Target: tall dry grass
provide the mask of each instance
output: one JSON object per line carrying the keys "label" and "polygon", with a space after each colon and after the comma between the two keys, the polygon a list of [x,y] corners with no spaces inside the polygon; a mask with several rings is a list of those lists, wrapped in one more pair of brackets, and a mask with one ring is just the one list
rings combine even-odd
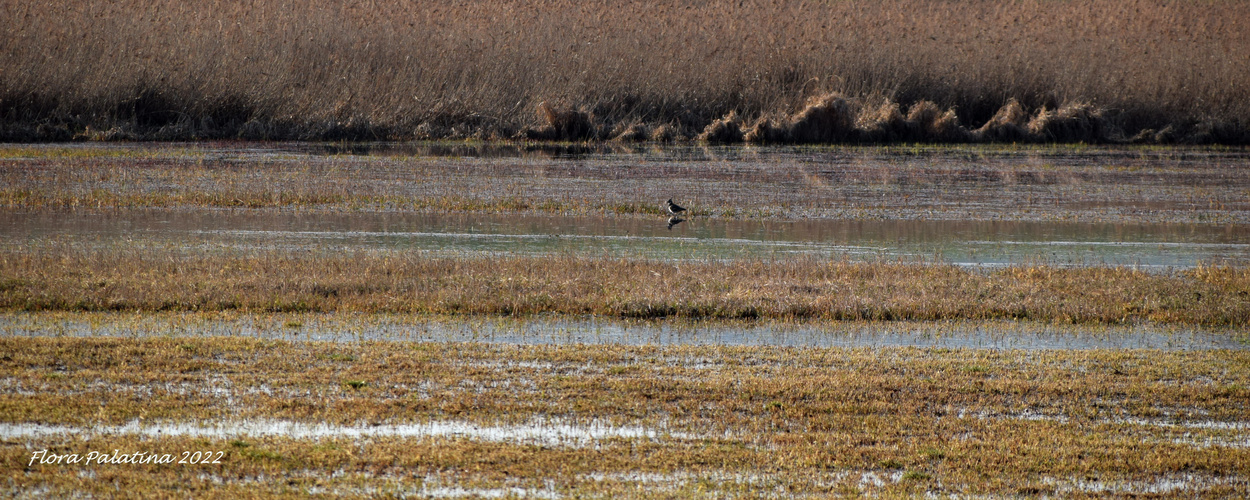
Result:
{"label": "tall dry grass", "polygon": [[[3,2],[0,14],[0,139],[350,138],[513,137],[572,139],[692,137],[733,112],[742,135],[771,118],[783,132],[813,97],[842,95],[860,121],[855,133],[796,130],[762,137],[778,140],[1117,140],[1246,142],[1250,111],[1250,4],[1243,2],[1168,3],[1151,1],[886,2],[584,2],[558,1],[306,2],[277,0],[176,2],[48,0]],[[1008,121],[1021,130],[981,130],[1012,98],[1033,122],[1065,108],[1085,121],[1053,125]],[[896,103],[903,120],[883,121],[892,130],[920,129],[922,133],[880,133],[882,120],[863,119],[890,113]],[[954,112],[944,123],[922,107]],[[1088,131],[1111,125],[1116,133]]]}

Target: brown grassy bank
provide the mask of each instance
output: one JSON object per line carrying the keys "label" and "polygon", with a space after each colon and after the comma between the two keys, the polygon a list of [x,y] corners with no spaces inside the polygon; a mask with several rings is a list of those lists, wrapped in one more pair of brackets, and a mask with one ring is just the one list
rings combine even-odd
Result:
{"label": "brown grassy bank", "polygon": [[46,245],[36,250],[11,249],[0,252],[0,308],[12,311],[350,311],[453,314],[522,315],[546,313],[634,318],[746,318],[875,320],[1015,319],[1070,323],[1115,323],[1149,321],[1165,324],[1244,325],[1250,322],[1250,272],[1240,267],[1204,267],[1163,276],[1121,268],[1058,268],[1042,266],[1021,266],[987,272],[942,265],[831,262],[814,258],[770,261],[678,262],[575,257],[447,258],[411,253],[356,252],[295,254],[279,251],[209,253],[162,249],[83,250]]}
{"label": "brown grassy bank", "polygon": [[248,3],[118,2],[4,2],[0,9],[0,140],[269,138],[346,139],[469,137],[626,140],[692,138],[797,142],[927,140],[1219,142],[1244,144],[1250,137],[1250,4],[1243,2],[1164,3],[1152,1],[996,2],[656,2],[636,3],[547,1],[286,3],[269,0]]}
{"label": "brown grassy bank", "polygon": [[[1250,357],[1245,351],[1025,351],[674,346],[512,346],[448,343],[366,342],[341,343],[283,342],[233,338],[114,339],[1,338],[0,424],[53,424],[81,430],[79,435],[48,433],[0,441],[0,462],[9,495],[114,494],[120,490],[136,496],[258,497],[303,496],[330,491],[345,497],[422,496],[421,487],[462,487],[471,495],[509,487],[550,491],[565,497],[745,497],[879,494],[888,498],[919,495],[1058,496],[1237,497],[1246,494],[1250,452],[1245,446]],[[537,419],[587,427],[592,422],[660,430],[653,437],[612,437],[556,444],[462,436],[301,437],[236,434],[200,436],[108,433],[106,426],[152,427],[169,424],[224,429],[249,422],[275,420],[360,429],[432,422],[470,422],[483,427],[530,423]],[[218,465],[138,465],[28,464],[40,448],[56,453],[221,451]]]}

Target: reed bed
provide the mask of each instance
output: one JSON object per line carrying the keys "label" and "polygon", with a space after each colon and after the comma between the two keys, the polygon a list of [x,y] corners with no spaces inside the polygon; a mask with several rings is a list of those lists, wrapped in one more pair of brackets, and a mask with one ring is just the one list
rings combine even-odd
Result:
{"label": "reed bed", "polygon": [[[1020,351],[677,346],[566,346],[388,342],[318,343],[226,338],[116,339],[1,338],[0,428],[22,424],[65,426],[81,434],[44,433],[0,441],[6,494],[99,494],[229,496],[433,496],[450,491],[468,495],[656,497],[852,495],[1127,496],[1245,496],[1250,455],[1245,444],[1250,358],[1245,351]],[[333,434],[333,429],[384,429],[394,425],[466,422],[487,429],[554,420],[576,427],[655,429],[649,436],[592,438],[559,442],[479,435],[351,437]],[[98,464],[30,464],[33,453],[45,449],[52,453],[178,453],[183,450],[221,451],[222,463],[210,465]],[[238,426],[272,421],[322,425],[328,436],[250,435]],[[163,427],[221,429],[206,436],[154,432]]]}
{"label": "reed bed", "polygon": [[18,1],[0,4],[0,114],[0,140],[251,139],[393,139],[461,137],[585,140],[676,140],[700,137],[710,141],[804,142],[922,141],[1247,142],[1250,113],[1250,8],[1246,2],[1075,1],[961,2],[656,2],[484,1],[291,3],[266,0],[252,2]]}
{"label": "reed bed", "polygon": [[950,266],[884,262],[856,263],[815,258],[676,262],[567,256],[529,257],[436,257],[417,252],[373,252],[204,251],[151,248],[80,249],[66,244],[0,250],[0,308],[10,311],[158,311],[381,312],[479,315],[588,314],[624,318],[903,320],[1002,319],[1091,324],[1144,322],[1235,326],[1250,323],[1250,272],[1244,267],[1207,267],[1161,275],[1114,267],[1061,268],[1040,265],[981,271]]}

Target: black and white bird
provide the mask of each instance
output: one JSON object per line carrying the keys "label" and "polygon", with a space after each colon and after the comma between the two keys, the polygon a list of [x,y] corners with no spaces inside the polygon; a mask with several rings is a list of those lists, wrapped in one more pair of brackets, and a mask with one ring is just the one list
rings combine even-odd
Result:
{"label": "black and white bird", "polygon": [[686,211],[686,209],[682,207],[675,204],[671,198],[667,202],[667,208],[670,213],[675,215],[680,213]]}

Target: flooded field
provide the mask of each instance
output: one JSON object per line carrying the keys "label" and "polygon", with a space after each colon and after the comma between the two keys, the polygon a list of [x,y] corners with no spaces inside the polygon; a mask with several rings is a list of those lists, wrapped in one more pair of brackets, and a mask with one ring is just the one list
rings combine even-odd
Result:
{"label": "flooded field", "polygon": [[1017,264],[1088,265],[1117,265],[1145,269],[1188,268],[1200,263],[1238,263],[1250,261],[1250,225],[1210,225],[1131,223],[1077,223],[1029,221],[813,220],[748,220],[690,217],[670,225],[667,217],[629,217],[486,214],[425,214],[367,213],[339,214],[218,212],[145,210],[116,213],[0,213],[0,229],[9,237],[3,244],[10,246],[50,239],[72,241],[103,248],[139,244],[211,249],[275,248],[296,251],[386,250],[435,252],[444,255],[498,254],[503,255],[569,254],[660,259],[727,259],[810,255],[861,261],[889,260],[943,262],[975,266],[997,266]]}
{"label": "flooded field", "polygon": [[[1081,496],[1243,496],[1250,491],[1250,342],[1250,153],[1243,149],[1054,147],[759,147],[400,144],[172,144],[0,146],[0,463],[10,464],[0,495],[21,497],[174,492],[222,496],[509,497]],[[150,458],[196,451],[221,461],[174,466]],[[690,210],[674,219],[662,207],[670,197]]]}
{"label": "flooded field", "polygon": [[[994,266],[1027,263],[1133,266],[1148,269],[1187,268],[1199,263],[1243,263],[1250,259],[1250,154],[1243,150],[1062,147],[819,148],[779,147],[536,147],[439,144],[330,146],[279,143],[242,147],[230,145],[30,146],[3,149],[0,166],[6,210],[0,216],[6,246],[53,237],[103,245],[120,241],[182,246],[343,250],[357,248],[527,255],[561,253],[671,259],[716,259],[803,254],[862,260],[897,259]],[[660,207],[670,197],[690,207],[690,214],[671,219]]]}
{"label": "flooded field", "polygon": [[[303,495],[333,492],[341,495],[606,497],[658,495],[780,497],[842,495],[957,495],[1024,496],[1093,494],[1243,496],[1250,488],[1250,418],[1244,404],[1250,386],[1247,351],[1023,350],[654,345],[522,345],[404,341],[314,342],[229,337],[101,338],[3,337],[0,342],[8,359],[0,367],[0,401],[8,418],[0,422],[0,459],[12,465],[6,492],[18,496],[107,491],[114,484],[142,486],[146,491],[223,491]],[[208,461],[177,465],[154,462],[153,455],[176,461],[184,451],[208,453]]]}
{"label": "flooded field", "polygon": [[608,148],[439,145],[327,147],[260,143],[256,145],[27,146],[0,148],[0,200],[11,209],[74,208],[274,208],[355,212],[514,213],[539,212],[560,215],[665,215],[661,205],[670,197],[689,208],[692,216],[734,219],[927,220],[980,221],[1141,222],[1204,225],[1250,224],[1250,153],[1243,149],[1056,147],[748,147],[648,146]]}

